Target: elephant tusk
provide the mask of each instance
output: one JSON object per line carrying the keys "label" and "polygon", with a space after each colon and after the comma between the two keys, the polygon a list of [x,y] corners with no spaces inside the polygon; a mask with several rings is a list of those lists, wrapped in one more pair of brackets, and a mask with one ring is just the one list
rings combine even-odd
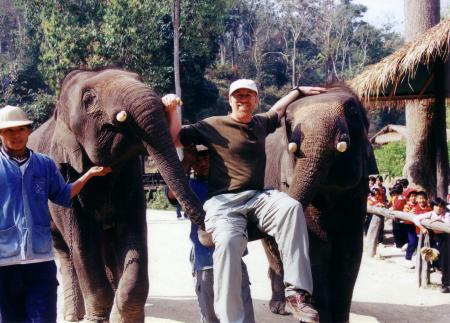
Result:
{"label": "elephant tusk", "polygon": [[342,141],[338,143],[336,147],[337,150],[342,153],[346,151],[348,147],[348,146],[347,142],[343,141]]}
{"label": "elephant tusk", "polygon": [[291,153],[295,153],[297,150],[297,144],[294,142],[290,142],[288,145],[288,151]]}
{"label": "elephant tusk", "polygon": [[127,118],[127,112],[125,111],[120,111],[116,116],[116,120],[119,122],[125,122]]}

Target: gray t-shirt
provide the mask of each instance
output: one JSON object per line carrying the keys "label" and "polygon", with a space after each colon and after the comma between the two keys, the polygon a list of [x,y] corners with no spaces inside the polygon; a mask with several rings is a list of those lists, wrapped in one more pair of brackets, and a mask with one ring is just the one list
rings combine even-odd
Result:
{"label": "gray t-shirt", "polygon": [[185,146],[193,144],[203,144],[209,148],[210,164],[208,180],[209,196],[232,192],[237,192],[247,190],[262,190],[264,186],[264,176],[266,160],[265,147],[265,139],[267,135],[275,131],[278,125],[278,115],[274,110],[264,113],[254,115],[250,123],[241,123],[236,121],[229,116],[220,116],[207,118],[194,124],[182,127],[180,134],[180,141]]}

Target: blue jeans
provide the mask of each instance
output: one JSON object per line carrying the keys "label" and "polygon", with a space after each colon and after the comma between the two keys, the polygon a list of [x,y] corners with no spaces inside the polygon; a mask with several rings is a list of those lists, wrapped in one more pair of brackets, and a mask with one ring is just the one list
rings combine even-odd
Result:
{"label": "blue jeans", "polygon": [[56,311],[57,291],[56,266],[54,261],[47,261],[38,263],[19,265],[4,266],[0,267],[0,311],[3,323],[18,322],[49,323],[56,322],[57,309]]}
{"label": "blue jeans", "polygon": [[406,228],[407,232],[408,242],[405,259],[410,260],[411,260],[415,250],[416,250],[418,242],[418,238],[416,232],[416,228],[414,224],[407,224]]}

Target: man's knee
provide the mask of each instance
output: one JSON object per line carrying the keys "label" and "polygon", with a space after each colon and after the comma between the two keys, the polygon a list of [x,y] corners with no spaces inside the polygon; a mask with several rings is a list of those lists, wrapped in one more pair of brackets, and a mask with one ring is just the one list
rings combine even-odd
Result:
{"label": "man's knee", "polygon": [[283,213],[286,216],[296,216],[294,217],[300,216],[304,217],[302,206],[300,202],[294,199],[286,194],[286,195],[279,204],[280,206],[279,212]]}
{"label": "man's knee", "polygon": [[247,243],[247,239],[244,234],[237,232],[233,232],[225,231],[214,235],[215,253],[219,253],[224,254],[224,253],[229,254],[229,253],[237,255],[241,257],[245,249]]}

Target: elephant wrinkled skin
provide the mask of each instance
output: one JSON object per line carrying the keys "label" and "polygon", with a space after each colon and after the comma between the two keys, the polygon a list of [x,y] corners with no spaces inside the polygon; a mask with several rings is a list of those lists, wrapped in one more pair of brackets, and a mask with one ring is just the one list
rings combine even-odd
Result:
{"label": "elephant wrinkled skin", "polygon": [[55,251],[60,261],[64,292],[64,319],[70,321],[86,320],[120,322],[144,322],[144,307],[148,292],[146,208],[142,182],[142,167],[139,155],[147,152],[155,161],[164,179],[174,192],[186,212],[194,222],[202,223],[203,209],[190,189],[170,136],[162,102],[158,96],[133,73],[115,69],[105,69],[97,71],[76,70],[67,75],[63,82],[59,99],[53,117],[34,132],[30,138],[30,148],[49,155],[55,160],[66,180],[74,181],[92,165],[112,166],[113,172],[105,177],[92,179],[74,200],[72,209],[66,209],[50,204]]}
{"label": "elephant wrinkled skin", "polygon": [[[285,191],[303,204],[308,227],[310,255],[314,286],[313,301],[320,314],[321,322],[348,322],[353,290],[361,262],[363,238],[363,221],[366,211],[369,172],[377,172],[372,149],[367,137],[368,123],[364,109],[355,95],[343,86],[330,88],[326,93],[300,99],[289,106],[281,127],[266,139],[267,159],[265,185]],[[265,239],[263,243],[270,262],[269,275],[272,281],[272,290],[271,311],[284,314],[284,304],[282,266],[271,239]]]}

